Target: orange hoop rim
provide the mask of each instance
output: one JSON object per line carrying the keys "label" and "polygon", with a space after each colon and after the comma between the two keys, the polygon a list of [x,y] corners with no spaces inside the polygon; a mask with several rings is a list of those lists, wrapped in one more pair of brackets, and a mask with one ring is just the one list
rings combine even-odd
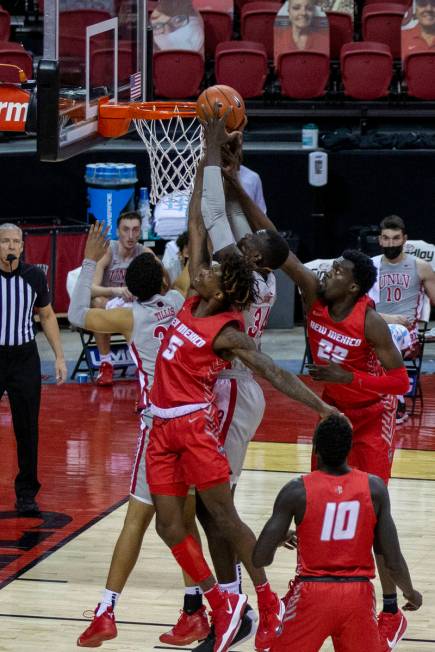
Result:
{"label": "orange hoop rim", "polygon": [[132,103],[130,106],[130,114],[132,119],[159,120],[169,119],[173,117],[192,118],[197,116],[195,102],[167,102],[161,101],[159,102],[150,102]]}
{"label": "orange hoop rim", "polygon": [[161,101],[131,102],[110,103],[105,97],[99,102],[98,111],[98,129],[101,136],[108,137],[118,137],[127,133],[132,120],[140,121],[167,120],[175,117],[197,119],[196,102]]}

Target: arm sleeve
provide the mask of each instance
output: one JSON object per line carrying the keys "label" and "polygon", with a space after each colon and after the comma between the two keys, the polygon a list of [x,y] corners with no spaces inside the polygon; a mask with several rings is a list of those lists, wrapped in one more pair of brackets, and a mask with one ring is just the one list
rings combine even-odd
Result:
{"label": "arm sleeve", "polygon": [[205,226],[212,243],[214,252],[218,251],[230,245],[235,244],[235,240],[227,218],[225,206],[225,198],[220,167],[216,166],[205,166],[204,171],[201,205],[201,210]]}
{"label": "arm sleeve", "polygon": [[365,372],[357,371],[353,371],[353,379],[349,386],[354,389],[370,390],[381,394],[404,395],[409,389],[409,378],[407,373],[405,367],[400,367],[394,369],[386,370],[385,375],[381,376],[373,376]]}
{"label": "arm sleeve", "polygon": [[86,315],[90,308],[91,298],[91,289],[96,267],[96,262],[88,259],[84,259],[81,271],[73,292],[68,312],[68,319],[73,325],[84,328]]}

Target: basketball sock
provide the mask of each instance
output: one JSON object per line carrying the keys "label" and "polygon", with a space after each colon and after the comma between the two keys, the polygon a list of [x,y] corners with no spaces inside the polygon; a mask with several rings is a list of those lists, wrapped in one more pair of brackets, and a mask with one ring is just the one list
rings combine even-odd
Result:
{"label": "basketball sock", "polygon": [[213,610],[219,608],[222,602],[224,595],[221,590],[217,582],[212,588],[204,592],[204,595],[207,599],[210,605]]}
{"label": "basketball sock", "polygon": [[192,614],[199,610],[202,606],[202,591],[198,585],[193,587],[185,587],[185,593],[184,598],[183,611],[188,614]]}
{"label": "basketball sock", "polygon": [[115,592],[107,589],[104,589],[102,599],[97,610],[96,616],[99,616],[106,611],[109,606],[114,610],[120,596],[120,593]]}
{"label": "basketball sock", "polygon": [[242,571],[242,564],[239,562],[238,562],[235,567],[236,571],[236,576],[238,580],[239,584],[239,593],[241,593],[243,592],[242,587],[242,578],[243,580]]}
{"label": "basketball sock", "polygon": [[108,354],[100,354],[100,361],[101,363],[105,362],[111,364],[112,364],[112,359],[110,351]]}
{"label": "basketball sock", "polygon": [[397,593],[391,594],[383,594],[383,612],[387,613],[396,614],[398,611]]}
{"label": "basketball sock", "polygon": [[255,586],[255,590],[256,590],[259,609],[261,609],[266,606],[270,604],[273,594],[269,583],[268,581],[263,584]]}
{"label": "basketball sock", "polygon": [[222,591],[234,594],[239,594],[239,583],[237,579],[236,581],[228,583],[219,583],[219,586]]}

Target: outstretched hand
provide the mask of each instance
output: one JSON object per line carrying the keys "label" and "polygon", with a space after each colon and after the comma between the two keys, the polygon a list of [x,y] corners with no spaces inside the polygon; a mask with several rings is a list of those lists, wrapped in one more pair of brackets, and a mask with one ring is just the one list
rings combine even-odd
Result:
{"label": "outstretched hand", "polygon": [[109,246],[110,242],[107,238],[109,227],[105,227],[103,223],[96,221],[91,227],[89,231],[84,253],[84,258],[86,258],[98,262],[105,254]]}
{"label": "outstretched hand", "polygon": [[230,106],[226,109],[222,116],[219,115],[219,106],[217,102],[214,105],[212,113],[203,103],[201,107],[205,120],[201,120],[204,127],[206,149],[213,148],[219,149],[229,143],[233,143],[235,141],[240,141],[241,143],[242,136],[241,132],[237,131],[228,132],[226,128],[227,117],[231,111]]}
{"label": "outstretched hand", "polygon": [[353,378],[352,372],[348,371],[336,363],[332,362],[328,362],[326,365],[306,364],[309,374],[314,380],[332,383],[348,384],[352,382]]}

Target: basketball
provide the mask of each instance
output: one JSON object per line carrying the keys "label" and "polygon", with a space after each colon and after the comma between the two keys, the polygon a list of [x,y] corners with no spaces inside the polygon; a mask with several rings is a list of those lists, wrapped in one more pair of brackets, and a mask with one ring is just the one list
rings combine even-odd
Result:
{"label": "basketball", "polygon": [[197,115],[202,120],[206,119],[202,106],[204,105],[209,113],[213,113],[214,106],[217,103],[219,107],[219,115],[222,116],[229,106],[231,109],[227,116],[226,127],[228,131],[242,130],[246,122],[246,113],[243,99],[239,93],[234,89],[225,85],[215,85],[204,90],[198,98],[196,106]]}

